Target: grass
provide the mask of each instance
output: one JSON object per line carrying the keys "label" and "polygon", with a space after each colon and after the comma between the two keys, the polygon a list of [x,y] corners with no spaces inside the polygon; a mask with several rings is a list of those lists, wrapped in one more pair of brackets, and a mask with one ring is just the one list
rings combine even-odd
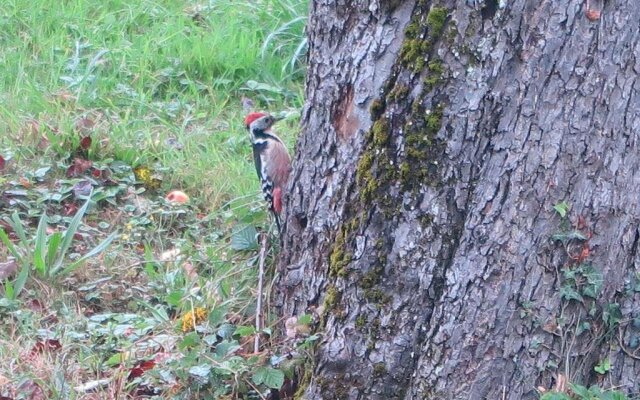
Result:
{"label": "grass", "polygon": [[[242,98],[252,99],[253,108],[287,115],[277,130],[291,148],[295,140],[298,114],[302,103],[302,57],[306,43],[302,34],[307,7],[305,0],[178,2],[174,1],[5,0],[0,7],[0,156],[7,162],[0,166],[0,227],[17,248],[18,256],[0,244],[0,396],[15,398],[88,399],[154,396],[158,398],[229,398],[266,393],[291,377],[293,367],[267,360],[266,351],[277,353],[280,339],[263,331],[263,351],[253,354],[257,246],[255,231],[268,231],[271,224],[260,195],[243,118]],[[13,290],[20,285],[19,261],[29,260],[32,254],[64,255],[70,273],[42,274],[31,267],[22,291]],[[117,236],[108,248],[80,264],[75,263],[115,232]],[[187,204],[172,204],[163,197],[176,188],[191,196]],[[82,221],[68,236],[74,216],[88,199],[90,204]],[[57,238],[74,236],[67,252],[56,252]]]}

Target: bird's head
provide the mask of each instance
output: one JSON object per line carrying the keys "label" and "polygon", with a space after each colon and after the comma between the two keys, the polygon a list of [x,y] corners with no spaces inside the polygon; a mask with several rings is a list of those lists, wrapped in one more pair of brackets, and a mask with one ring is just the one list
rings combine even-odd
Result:
{"label": "bird's head", "polygon": [[244,122],[246,128],[252,132],[268,132],[278,119],[271,115],[265,113],[257,112],[252,112],[246,116]]}

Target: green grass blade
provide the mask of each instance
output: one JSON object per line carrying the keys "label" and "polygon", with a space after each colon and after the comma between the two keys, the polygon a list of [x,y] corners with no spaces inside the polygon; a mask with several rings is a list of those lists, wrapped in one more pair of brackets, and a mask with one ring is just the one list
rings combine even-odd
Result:
{"label": "green grass blade", "polygon": [[301,24],[307,17],[305,16],[299,16],[283,24],[278,28],[274,31],[269,33],[265,39],[261,49],[261,55],[263,58],[266,57],[266,53],[269,47],[276,37],[283,34],[285,32],[293,25],[300,22]]}
{"label": "green grass blade", "polygon": [[61,267],[64,261],[64,258],[79,227],[82,219],[86,211],[91,200],[89,195],[89,198],[81,208],[77,211],[64,235],[60,249],[54,269],[56,273]]}
{"label": "green grass blade", "polygon": [[36,233],[34,252],[33,259],[34,266],[38,274],[44,277],[47,273],[47,267],[45,263],[45,257],[44,250],[46,242],[46,235],[47,217],[46,213],[43,213],[40,219]]}
{"label": "green grass blade", "polygon": [[86,260],[99,254],[105,250],[117,236],[119,232],[113,232],[102,242],[90,251],[72,263],[61,271],[62,276],[72,272]]}

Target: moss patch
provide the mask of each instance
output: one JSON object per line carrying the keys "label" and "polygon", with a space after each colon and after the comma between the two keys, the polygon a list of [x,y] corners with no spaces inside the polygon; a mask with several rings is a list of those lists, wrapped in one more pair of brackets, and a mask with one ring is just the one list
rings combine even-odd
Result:
{"label": "moss patch", "polygon": [[[401,64],[415,72],[421,72],[425,66],[425,60],[433,48],[435,43],[441,36],[446,25],[449,10],[444,7],[433,7],[427,14],[426,24],[421,23],[417,17],[409,24],[405,30],[405,39],[399,53]],[[418,17],[422,13],[418,11],[414,14]]]}
{"label": "moss patch", "polygon": [[404,66],[410,67],[415,72],[419,72],[424,68],[426,55],[431,51],[431,44],[428,40],[412,39],[410,40],[406,40],[403,44],[400,51],[400,59]]}
{"label": "moss patch", "polygon": [[425,90],[431,90],[440,83],[443,78],[444,70],[443,63],[439,60],[434,60],[429,62],[427,66],[428,68],[427,73],[425,77],[423,82],[425,86]]}
{"label": "moss patch", "polygon": [[384,363],[376,363],[373,367],[373,375],[376,377],[380,377],[386,374],[388,372]]}
{"label": "moss patch", "polygon": [[408,96],[409,92],[409,88],[407,86],[401,85],[396,85],[396,86],[389,94],[389,98],[394,101],[399,101],[404,99]]}
{"label": "moss patch", "polygon": [[434,38],[438,37],[442,34],[446,21],[448,14],[448,9],[443,7],[433,7],[429,12],[427,16],[427,25],[430,30],[430,36]]}
{"label": "moss patch", "polygon": [[324,307],[327,311],[332,309],[338,305],[341,299],[341,294],[335,286],[336,285],[331,285],[327,288],[324,300]]}
{"label": "moss patch", "polygon": [[440,103],[435,109],[428,113],[425,118],[426,128],[426,132],[429,137],[435,136],[438,132],[442,124],[443,111],[443,107]]}
{"label": "moss patch", "polygon": [[355,323],[356,328],[361,329],[365,327],[367,323],[367,317],[364,315],[360,315],[356,318]]}
{"label": "moss patch", "polygon": [[347,251],[346,240],[346,233],[344,228],[341,228],[338,232],[329,257],[329,272],[330,276],[335,276],[344,277],[348,274],[347,267],[352,260],[352,255]]}
{"label": "moss patch", "polygon": [[390,136],[388,120],[384,118],[380,118],[374,123],[372,128],[373,138],[373,144],[376,146],[384,146],[387,142]]}
{"label": "moss patch", "polygon": [[365,290],[364,295],[367,300],[372,303],[378,307],[381,307],[389,302],[391,298],[385,292],[378,288],[373,288]]}
{"label": "moss patch", "polygon": [[385,106],[384,102],[380,99],[374,99],[371,104],[369,109],[372,122],[373,121],[375,121],[381,117],[385,110]]}
{"label": "moss patch", "polygon": [[360,280],[360,286],[365,289],[369,289],[372,288],[380,282],[382,274],[384,273],[384,269],[381,265],[377,265],[365,274],[364,274]]}
{"label": "moss patch", "polygon": [[295,400],[299,400],[304,398],[304,394],[311,381],[313,367],[310,365],[305,365],[304,372],[302,379],[298,382],[298,387],[293,397]]}

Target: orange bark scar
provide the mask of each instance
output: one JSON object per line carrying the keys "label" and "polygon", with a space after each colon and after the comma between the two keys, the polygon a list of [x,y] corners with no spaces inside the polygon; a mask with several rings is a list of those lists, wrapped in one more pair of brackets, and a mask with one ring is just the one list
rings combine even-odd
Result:
{"label": "orange bark scar", "polygon": [[354,87],[349,84],[345,91],[345,94],[334,109],[333,114],[333,125],[339,138],[344,140],[353,136],[358,130],[360,123],[354,109]]}
{"label": "orange bark scar", "polygon": [[282,209],[282,192],[281,188],[277,187],[273,190],[273,209],[277,214],[281,213]]}

